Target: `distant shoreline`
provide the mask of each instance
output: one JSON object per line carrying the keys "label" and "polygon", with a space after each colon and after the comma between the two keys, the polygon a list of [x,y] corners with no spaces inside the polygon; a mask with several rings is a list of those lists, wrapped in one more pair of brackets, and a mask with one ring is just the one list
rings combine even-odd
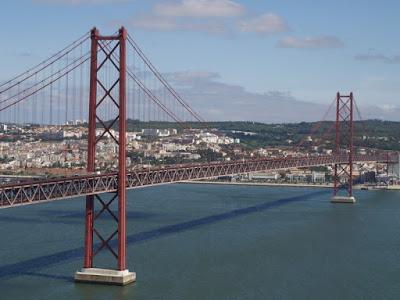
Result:
{"label": "distant shoreline", "polygon": [[[262,182],[264,183],[248,182],[235,182],[201,181],[183,181],[179,184],[201,184],[224,185],[228,185],[251,186],[257,186],[280,187],[288,187],[311,188],[328,188],[332,189],[334,184],[312,184],[300,183],[296,184],[290,183],[270,183]],[[400,190],[400,186],[389,186],[387,187],[366,187],[370,190]],[[366,186],[360,185],[356,185],[352,187],[357,190],[360,190]]]}
{"label": "distant shoreline", "polygon": [[267,183],[245,182],[232,182],[204,181],[182,181],[181,184],[202,184],[223,185],[231,185],[252,186],[263,186],[284,187],[301,187],[308,188],[306,187],[317,188],[333,188],[333,184],[326,185],[308,184],[301,184],[279,183]]}

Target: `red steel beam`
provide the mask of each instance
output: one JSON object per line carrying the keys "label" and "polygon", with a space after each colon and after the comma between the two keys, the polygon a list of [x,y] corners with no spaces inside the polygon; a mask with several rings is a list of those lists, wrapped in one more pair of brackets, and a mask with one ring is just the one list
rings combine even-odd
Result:
{"label": "red steel beam", "polygon": [[[228,162],[221,162],[202,164],[189,164],[161,167],[149,169],[140,169],[133,171],[127,172],[126,177],[127,189],[139,188],[182,181],[208,178],[212,178],[224,175],[233,175],[254,172],[316,166],[322,165],[347,164],[349,158],[347,154],[331,155],[304,157],[291,157],[272,159],[262,159]],[[16,183],[0,186],[0,208],[13,207],[63,199],[91,195],[116,192],[118,188],[118,173],[107,173],[109,174],[89,175],[46,180],[34,181],[22,183]],[[382,153],[383,154],[365,155],[354,155],[354,163],[373,162],[385,163],[390,162],[394,163],[398,162],[398,155],[389,155]]]}
{"label": "red steel beam", "polygon": [[126,47],[127,31],[123,26],[119,33],[120,48],[119,69],[120,73],[119,88],[119,147],[118,170],[118,245],[118,268],[122,271],[126,269]]}
{"label": "red steel beam", "polygon": [[353,172],[354,150],[354,145],[353,141],[354,135],[354,101],[353,92],[346,96],[337,93],[336,106],[336,141],[335,154],[340,155],[343,153],[347,153],[348,158],[346,162],[334,165],[334,197],[338,194],[341,189],[341,178],[345,177],[347,182],[347,196],[351,197],[353,193]]}
{"label": "red steel beam", "polygon": [[350,108],[349,139],[349,143],[348,147],[349,155],[349,164],[348,193],[350,197],[353,196],[353,169],[354,149],[354,119],[353,109],[354,107],[354,101],[353,94],[351,91],[349,100],[350,102]]}
{"label": "red steel beam", "polygon": [[[118,270],[126,270],[126,167],[126,50],[126,44],[127,34],[126,29],[122,27],[117,36],[101,36],[95,27],[91,32],[91,56],[90,79],[89,112],[88,149],[87,172],[92,175],[96,170],[96,148],[97,144],[105,134],[109,133],[119,147],[118,158],[118,171],[117,176],[109,176],[105,181],[89,179],[81,182],[74,180],[67,184],[67,188],[60,189],[59,184],[54,186],[60,194],[65,196],[71,193],[68,188],[72,189],[78,193],[83,190],[102,187],[105,191],[115,193],[111,201],[104,201],[100,195],[96,193],[96,201],[102,205],[102,209],[94,216],[94,194],[87,194],[86,199],[84,254],[84,268],[92,268],[94,256],[104,249],[108,249],[117,259]],[[118,224],[118,229],[106,239],[94,224],[104,211],[108,211]],[[118,115],[110,125],[106,125],[98,113],[99,107],[103,104],[105,99],[109,100],[118,108]],[[112,64],[118,73],[118,79],[110,87],[107,82],[103,82],[100,75],[107,63]],[[54,192],[42,189],[34,192],[32,199],[40,198],[41,192],[47,201]],[[110,204],[118,197],[118,218],[110,209]],[[110,242],[117,234],[118,240],[118,255],[110,245]],[[94,233],[102,243],[101,247],[94,251],[93,246]],[[110,51],[101,45],[103,40],[114,41]],[[119,133],[118,137],[111,134],[110,129],[114,124],[118,126]],[[119,48],[119,66],[113,59],[113,52]],[[114,98],[111,93],[118,85],[119,91],[119,99]],[[96,128],[98,124],[102,128],[103,134],[96,138]],[[97,90],[100,86],[104,93],[103,97],[98,99]],[[99,49],[104,53],[104,59],[99,63],[98,59]],[[21,193],[29,197],[30,193],[23,189]]]}
{"label": "red steel beam", "polygon": [[[93,28],[91,32],[91,53],[90,76],[89,112],[88,137],[88,147],[87,170],[89,174],[95,172],[96,135],[96,115],[97,93],[97,63],[98,41],[97,41],[99,33],[97,29]],[[86,198],[85,229],[84,256],[84,268],[91,268],[93,260],[93,233],[94,211],[94,196],[89,194]]]}

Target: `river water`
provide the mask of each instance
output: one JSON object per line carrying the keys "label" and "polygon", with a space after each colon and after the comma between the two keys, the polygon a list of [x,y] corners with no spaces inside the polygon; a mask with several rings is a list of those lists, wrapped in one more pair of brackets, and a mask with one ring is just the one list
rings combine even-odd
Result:
{"label": "river water", "polygon": [[[255,299],[400,299],[400,193],[391,191],[356,191],[358,202],[354,205],[330,204],[331,191],[326,189],[226,186],[189,184],[163,186],[128,192],[128,269],[137,272],[137,283],[124,287],[91,285],[74,283],[72,274],[82,266],[83,224],[84,199],[74,199],[4,210],[0,210],[0,299]],[[114,267],[115,263],[112,256],[105,252],[96,257],[95,264],[100,267]],[[110,233],[113,220],[109,217],[98,223],[98,229]]]}

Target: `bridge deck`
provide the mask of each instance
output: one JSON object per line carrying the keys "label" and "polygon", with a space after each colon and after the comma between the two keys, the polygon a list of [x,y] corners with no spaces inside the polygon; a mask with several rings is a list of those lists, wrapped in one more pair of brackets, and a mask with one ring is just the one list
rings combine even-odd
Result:
{"label": "bridge deck", "polygon": [[[228,175],[244,174],[244,173],[305,167],[339,164],[348,162],[348,155],[331,155],[329,156],[291,157],[272,159],[263,159],[213,163],[203,164],[190,164],[138,170],[128,172],[127,177],[127,188],[131,189],[143,187],[177,182],[184,181],[218,177]],[[103,193],[114,192],[117,190],[117,182],[118,178],[117,173],[110,173],[108,174],[93,175],[70,177],[57,179],[26,182],[18,184],[12,184],[0,186],[0,208],[5,208],[83,196]],[[375,155],[358,155],[354,156],[354,163],[367,162],[397,162],[399,157],[390,157],[385,154],[377,154]]]}

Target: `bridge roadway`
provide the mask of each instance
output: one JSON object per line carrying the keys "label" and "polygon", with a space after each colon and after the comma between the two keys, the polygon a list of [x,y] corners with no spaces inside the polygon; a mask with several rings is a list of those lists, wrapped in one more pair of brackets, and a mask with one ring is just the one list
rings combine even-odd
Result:
{"label": "bridge roadway", "polygon": [[[213,178],[221,176],[242,174],[253,172],[276,170],[304,167],[339,164],[348,162],[348,155],[330,155],[326,156],[292,157],[268,159],[245,160],[241,161],[208,163],[204,164],[188,164],[147,169],[140,169],[128,172],[127,177],[127,188],[131,189],[191,180]],[[117,172],[105,174],[78,176],[34,181],[4,185],[0,185],[0,209],[76,197],[113,192],[117,191]],[[391,163],[398,163],[398,156],[390,156],[387,154],[374,154],[372,155],[354,155],[354,163],[370,162]]]}

